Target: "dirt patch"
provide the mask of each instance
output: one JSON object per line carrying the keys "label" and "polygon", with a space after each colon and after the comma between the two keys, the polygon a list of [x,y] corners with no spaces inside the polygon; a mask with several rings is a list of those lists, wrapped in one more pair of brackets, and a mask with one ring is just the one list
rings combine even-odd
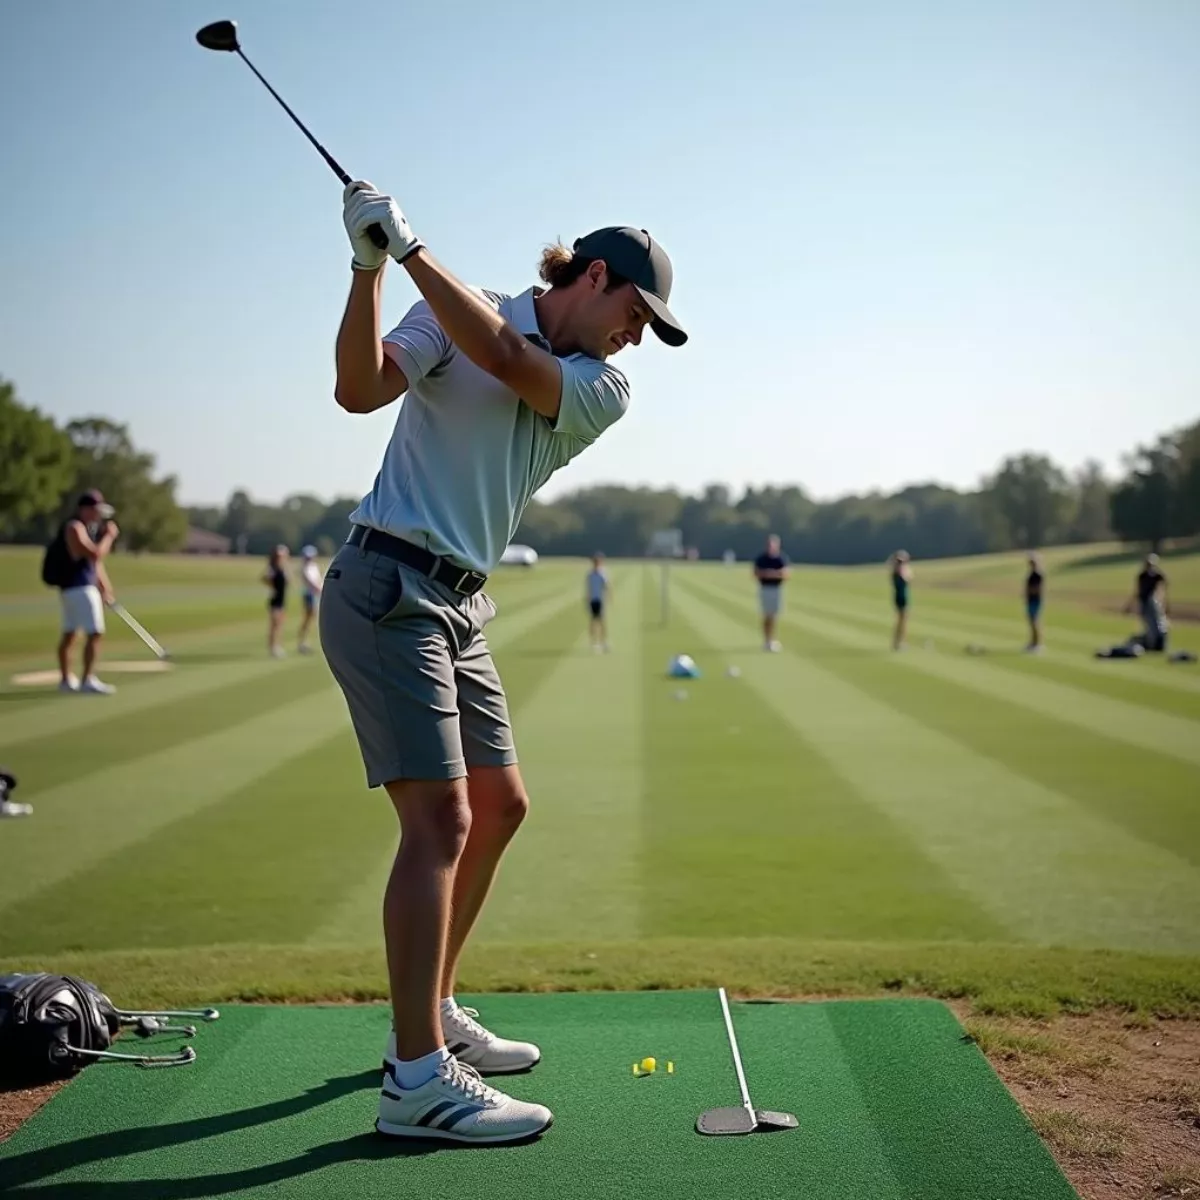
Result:
{"label": "dirt patch", "polygon": [[1132,1198],[1189,1197],[1200,1200],[1200,1022],[1133,1019],[1109,1013],[1060,1017],[1047,1021],[972,1016],[969,1004],[952,1006],[1050,1148],[1063,1171],[1084,1200],[1128,1200]]}
{"label": "dirt patch", "polygon": [[[1082,1200],[1164,1200],[1173,1196],[1200,1200],[1200,1021],[1136,1018],[1110,1013],[1057,1017],[1046,1021],[974,1014],[969,1001],[950,1004],[1037,1129]],[[8,1137],[64,1084],[54,1083],[33,1088],[0,1091],[0,1142]]]}
{"label": "dirt patch", "polygon": [[59,1081],[34,1087],[24,1088],[0,1089],[0,1141],[7,1139],[26,1120],[45,1104],[65,1083]]}

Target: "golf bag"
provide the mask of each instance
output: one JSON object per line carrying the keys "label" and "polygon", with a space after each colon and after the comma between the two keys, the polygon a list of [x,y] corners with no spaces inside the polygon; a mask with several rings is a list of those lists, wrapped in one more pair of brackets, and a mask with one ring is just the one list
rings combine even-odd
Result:
{"label": "golf bag", "polygon": [[0,975],[0,1077],[28,1084],[72,1076],[97,1059],[132,1061],[144,1067],[181,1065],[195,1060],[195,1051],[189,1046],[169,1055],[123,1054],[109,1049],[123,1026],[132,1026],[139,1038],[167,1032],[194,1036],[195,1026],[171,1026],[164,1019],[173,1016],[193,1016],[212,1021],[219,1015],[215,1009],[193,1012],[128,1012],[117,1009],[96,985],[79,977],[42,973]]}
{"label": "golf bag", "polygon": [[41,577],[44,584],[51,587],[65,587],[71,584],[77,565],[71,555],[66,542],[66,524],[64,523],[58,530],[54,537],[46,546],[41,569]]}

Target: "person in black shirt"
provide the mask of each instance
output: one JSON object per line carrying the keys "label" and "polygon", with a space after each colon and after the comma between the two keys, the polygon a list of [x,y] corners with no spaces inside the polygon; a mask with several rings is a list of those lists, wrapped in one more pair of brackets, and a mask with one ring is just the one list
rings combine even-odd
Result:
{"label": "person in black shirt", "polygon": [[280,658],[286,654],[279,640],[284,619],[288,581],[285,565],[289,557],[289,551],[286,545],[278,545],[270,556],[267,570],[262,577],[270,592],[268,603],[269,620],[268,635],[268,650],[273,657]]}
{"label": "person in black shirt", "polygon": [[1163,651],[1166,647],[1169,609],[1167,603],[1167,579],[1159,568],[1158,556],[1152,553],[1146,557],[1141,571],[1136,578],[1134,594],[1125,608],[1126,612],[1139,611],[1144,623],[1143,644],[1147,651]]}
{"label": "person in black shirt", "polygon": [[754,564],[754,574],[760,585],[760,604],[764,642],[764,649],[769,652],[778,652],[782,647],[774,635],[782,599],[782,585],[789,575],[788,559],[782,554],[780,538],[774,534],[768,538],[765,552],[756,558]]}
{"label": "person in black shirt", "polygon": [[1030,641],[1026,648],[1027,653],[1040,653],[1042,648],[1042,637],[1040,615],[1043,599],[1044,580],[1038,555],[1031,552],[1028,558],[1029,570],[1025,581],[1024,592],[1027,613],[1030,629]]}

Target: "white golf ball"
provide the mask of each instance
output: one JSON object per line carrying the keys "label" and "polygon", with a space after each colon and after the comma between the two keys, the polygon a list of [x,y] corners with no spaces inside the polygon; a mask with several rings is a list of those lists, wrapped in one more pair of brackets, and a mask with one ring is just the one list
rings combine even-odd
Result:
{"label": "white golf ball", "polygon": [[727,676],[734,678],[740,677],[741,673],[740,669],[737,665],[732,665],[727,668]]}

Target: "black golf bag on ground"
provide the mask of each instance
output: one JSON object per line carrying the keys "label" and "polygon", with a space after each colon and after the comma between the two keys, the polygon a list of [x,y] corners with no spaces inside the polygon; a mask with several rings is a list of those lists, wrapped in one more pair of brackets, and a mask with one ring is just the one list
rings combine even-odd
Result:
{"label": "black golf bag on ground", "polygon": [[73,1076],[89,1063],[103,1059],[135,1062],[143,1067],[183,1065],[196,1059],[191,1045],[167,1055],[125,1054],[110,1050],[122,1027],[131,1027],[142,1039],[162,1032],[192,1037],[195,1033],[194,1025],[171,1026],[166,1019],[175,1016],[192,1016],[208,1022],[219,1017],[217,1010],[152,1012],[118,1010],[96,985],[79,977],[42,973],[0,975],[0,1079],[22,1083],[35,1083]]}

